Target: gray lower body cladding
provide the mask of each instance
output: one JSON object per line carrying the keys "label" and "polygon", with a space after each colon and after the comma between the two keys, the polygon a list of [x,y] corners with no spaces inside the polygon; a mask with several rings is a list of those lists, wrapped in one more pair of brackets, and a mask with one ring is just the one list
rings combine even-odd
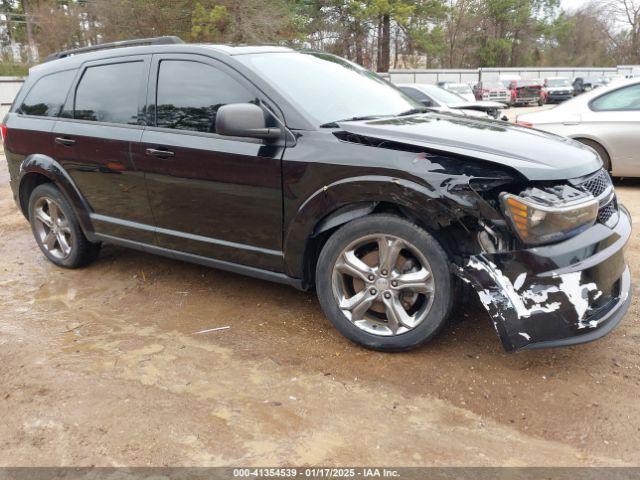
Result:
{"label": "gray lower body cladding", "polygon": [[614,227],[597,224],[581,234],[558,244],[516,251],[474,255],[459,271],[459,276],[473,286],[489,314],[506,350],[511,351],[525,349],[564,346],[589,342],[607,334],[620,322],[631,300],[631,283],[629,271],[624,258],[624,248],[631,234],[631,219],[626,209],[620,208],[619,217]]}

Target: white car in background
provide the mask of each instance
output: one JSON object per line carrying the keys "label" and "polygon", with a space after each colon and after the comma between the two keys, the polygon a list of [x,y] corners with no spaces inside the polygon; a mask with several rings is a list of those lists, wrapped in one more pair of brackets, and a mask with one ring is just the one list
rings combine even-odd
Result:
{"label": "white car in background", "polygon": [[506,105],[511,101],[511,91],[501,82],[497,80],[492,81],[481,81],[476,86],[476,98],[480,97],[481,100],[486,101],[493,101],[500,102]]}
{"label": "white car in background", "polygon": [[[481,101],[470,101],[459,95],[434,85],[426,84],[398,84],[397,87],[405,94],[429,108],[435,111],[444,112],[473,117],[499,119],[501,115],[501,110],[505,106],[499,102]],[[503,120],[507,120],[504,116]]]}
{"label": "white car in background", "polygon": [[448,82],[444,81],[442,82],[438,82],[437,86],[446,90],[454,93],[460,96],[469,101],[475,101],[476,99],[472,89],[470,85],[464,83],[460,83]]}
{"label": "white car in background", "polygon": [[574,95],[574,88],[569,78],[565,77],[549,77],[544,80],[543,88],[544,98],[546,103],[561,103],[572,98]]}
{"label": "white car in background", "polygon": [[640,77],[618,82],[584,93],[554,108],[517,116],[516,121],[519,125],[538,129],[575,139],[591,147],[599,153],[605,167],[615,176],[640,177]]}

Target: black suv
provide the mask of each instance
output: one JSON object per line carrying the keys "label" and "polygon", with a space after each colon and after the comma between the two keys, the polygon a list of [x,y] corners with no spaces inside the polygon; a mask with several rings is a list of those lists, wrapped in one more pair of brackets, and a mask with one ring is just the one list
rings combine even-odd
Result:
{"label": "black suv", "polygon": [[609,81],[606,77],[579,77],[574,79],[573,85],[574,91],[574,95],[586,92],[602,86],[606,86]]}
{"label": "black suv", "polygon": [[270,47],[191,45],[165,37],[63,52],[32,70],[2,127],[13,193],[47,259],[69,269],[87,264],[97,256],[102,241],[289,284],[301,289],[315,288],[324,313],[346,337],[370,348],[389,351],[409,349],[428,341],[443,327],[454,301],[462,302],[465,283],[477,292],[507,350],[576,344],[600,338],[619,323],[630,302],[630,276],[622,252],[631,232],[630,215],[616,200],[611,180],[595,151],[574,141],[500,122],[429,112],[378,76],[348,61],[329,54]]}

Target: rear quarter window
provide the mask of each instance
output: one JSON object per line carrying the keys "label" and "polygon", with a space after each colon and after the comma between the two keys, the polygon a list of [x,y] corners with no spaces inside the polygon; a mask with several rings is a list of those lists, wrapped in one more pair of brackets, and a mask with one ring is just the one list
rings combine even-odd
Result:
{"label": "rear quarter window", "polygon": [[65,101],[68,92],[77,70],[68,70],[47,75],[38,79],[28,92],[16,112],[23,115],[53,117],[59,116]]}

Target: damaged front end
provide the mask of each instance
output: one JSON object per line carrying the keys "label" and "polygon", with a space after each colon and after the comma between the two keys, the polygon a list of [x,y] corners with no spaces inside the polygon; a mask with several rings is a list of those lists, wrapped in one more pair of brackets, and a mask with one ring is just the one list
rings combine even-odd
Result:
{"label": "damaged front end", "polygon": [[[524,137],[524,132],[495,122],[470,122],[438,115],[402,118],[350,124],[346,130],[334,134],[342,141],[397,152],[402,172],[424,182],[424,195],[409,196],[406,191],[389,196],[390,200],[413,198],[405,214],[430,231],[435,232],[451,261],[454,274],[473,287],[489,314],[506,350],[563,346],[587,342],[604,336],[620,322],[630,303],[631,279],[624,257],[624,248],[631,234],[631,218],[625,208],[618,204],[611,179],[595,153],[567,140],[559,140],[534,131],[535,138]],[[473,136],[476,130],[482,133],[483,140]],[[549,158],[563,158],[557,164]],[[463,140],[453,139],[457,132]],[[528,147],[517,144],[519,138]],[[397,180],[399,189],[405,184]],[[461,128],[472,124],[474,129]]]}
{"label": "damaged front end", "polygon": [[[631,219],[626,209],[617,203],[610,178],[604,170],[583,178],[571,180],[567,184],[527,188],[517,194],[502,192],[500,197],[507,224],[499,233],[487,224],[478,235],[479,252],[467,257],[458,268],[458,275],[475,289],[507,351],[572,345],[595,340],[607,334],[620,322],[630,303],[631,279],[624,258],[624,248],[631,234]],[[504,233],[510,230],[516,234],[509,236]]]}

